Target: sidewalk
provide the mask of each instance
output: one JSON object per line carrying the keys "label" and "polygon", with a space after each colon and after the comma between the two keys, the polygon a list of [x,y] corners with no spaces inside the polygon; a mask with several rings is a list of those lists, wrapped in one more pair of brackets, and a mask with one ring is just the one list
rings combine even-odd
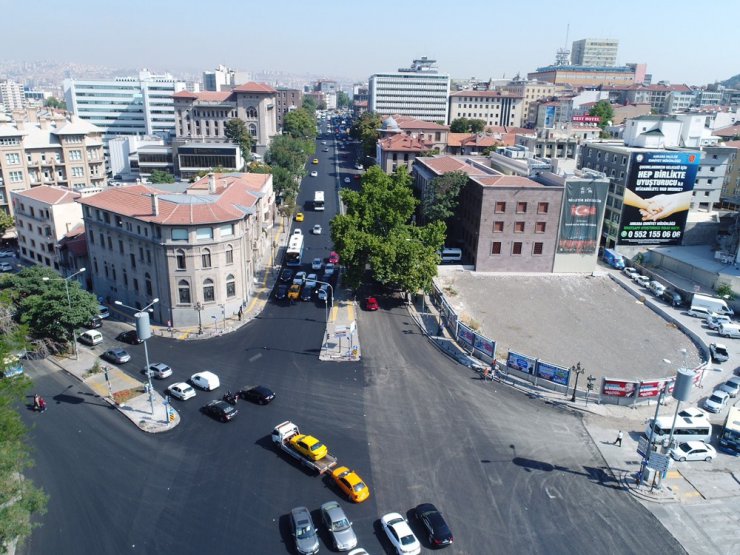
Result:
{"label": "sidewalk", "polygon": [[330,312],[319,359],[323,361],[359,361],[361,357],[359,335],[355,318],[356,304],[353,299],[349,297],[347,290],[340,289],[336,301]]}

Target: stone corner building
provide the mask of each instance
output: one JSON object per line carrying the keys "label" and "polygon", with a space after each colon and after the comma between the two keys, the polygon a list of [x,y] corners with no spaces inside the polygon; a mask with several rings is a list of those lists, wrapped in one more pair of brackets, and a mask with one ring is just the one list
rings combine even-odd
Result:
{"label": "stone corner building", "polygon": [[172,326],[208,325],[238,312],[252,298],[254,277],[270,247],[270,229],[274,226],[275,208],[272,176],[268,174],[231,173],[207,175],[180,193],[170,193],[148,185],[137,184],[108,190],[79,200],[83,207],[83,211],[94,292],[108,303],[118,300],[139,309],[158,297],[159,301],[153,308],[152,320],[163,325],[170,321]]}

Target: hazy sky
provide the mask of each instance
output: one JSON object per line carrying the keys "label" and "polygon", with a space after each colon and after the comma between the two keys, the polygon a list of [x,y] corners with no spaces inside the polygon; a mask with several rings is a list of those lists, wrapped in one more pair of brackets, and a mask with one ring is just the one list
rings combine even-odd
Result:
{"label": "hazy sky", "polygon": [[38,60],[42,59],[128,68],[146,67],[158,71],[203,71],[220,63],[243,71],[270,70],[318,74],[364,80],[372,73],[409,65],[413,58],[425,55],[438,61],[439,69],[457,78],[511,77],[554,62],[556,50],[566,44],[566,27],[570,24],[568,47],[573,40],[594,37],[619,39],[618,63],[645,62],[654,79],[697,84],[723,80],[740,72],[740,43],[738,31],[740,0],[689,1],[685,0],[565,0],[444,0],[312,0],[255,1],[251,0],[65,0],[0,0],[3,24],[0,36],[0,58],[7,60]]}

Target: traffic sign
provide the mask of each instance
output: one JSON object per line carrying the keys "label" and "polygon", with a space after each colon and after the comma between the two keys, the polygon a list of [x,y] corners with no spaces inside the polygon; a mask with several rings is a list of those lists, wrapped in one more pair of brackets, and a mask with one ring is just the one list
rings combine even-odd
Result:
{"label": "traffic sign", "polygon": [[648,443],[648,439],[645,437],[640,437],[638,441],[637,452],[641,456],[645,457],[648,452],[650,451]]}
{"label": "traffic sign", "polygon": [[661,454],[656,452],[652,452],[648,460],[647,466],[653,469],[658,472],[665,473],[670,468],[671,464],[671,460],[669,456],[665,454]]}

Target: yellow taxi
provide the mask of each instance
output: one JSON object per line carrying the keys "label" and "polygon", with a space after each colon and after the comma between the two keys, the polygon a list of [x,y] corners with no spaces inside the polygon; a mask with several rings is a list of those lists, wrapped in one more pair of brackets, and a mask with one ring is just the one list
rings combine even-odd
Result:
{"label": "yellow taxi", "polygon": [[370,494],[369,488],[355,472],[346,467],[339,467],[332,472],[332,478],[340,489],[354,502],[359,503],[364,501],[369,498]]}
{"label": "yellow taxi", "polygon": [[328,448],[316,438],[312,436],[301,434],[291,437],[290,442],[295,449],[305,456],[315,461],[324,458],[328,453]]}
{"label": "yellow taxi", "polygon": [[301,212],[297,212],[295,215],[295,221],[298,222],[303,222],[304,220],[304,214]]}
{"label": "yellow taxi", "polygon": [[319,161],[318,158],[314,158],[313,160],[313,164],[317,165],[318,163],[319,165]]}

